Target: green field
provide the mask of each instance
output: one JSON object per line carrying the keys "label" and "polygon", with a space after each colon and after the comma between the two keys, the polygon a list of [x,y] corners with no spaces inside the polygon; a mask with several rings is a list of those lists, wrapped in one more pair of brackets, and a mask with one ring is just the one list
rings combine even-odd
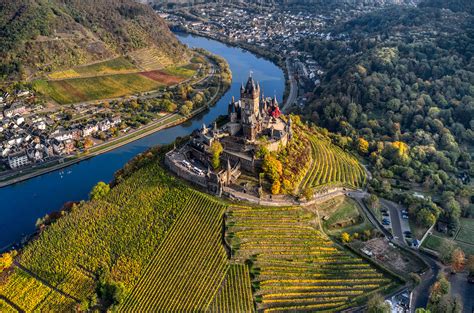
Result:
{"label": "green field", "polygon": [[460,218],[460,226],[458,231],[455,236],[455,238],[449,237],[443,234],[438,233],[433,235],[428,236],[423,243],[423,247],[437,251],[441,245],[443,239],[449,240],[453,240],[456,245],[463,250],[466,255],[474,255],[474,219],[466,218]]}
{"label": "green field", "polygon": [[[40,311],[60,312],[73,310],[80,303],[92,298],[97,287],[97,273],[105,271],[110,280],[125,286],[125,299],[115,310],[128,312],[169,311],[251,312],[256,304],[259,310],[272,311],[338,309],[353,305],[365,292],[385,290],[393,285],[390,279],[361,259],[341,250],[317,230],[316,215],[299,207],[285,208],[231,208],[220,200],[192,189],[160,167],[159,155],[148,152],[127,169],[136,168],[131,174],[119,174],[124,180],[101,199],[82,203],[43,231],[38,239],[27,244],[17,261],[23,268],[15,268],[9,277],[0,284],[0,292],[8,301],[0,302],[0,310],[7,312],[11,310],[8,300],[27,312]],[[223,242],[231,243],[227,252]]]}
{"label": "green field", "polygon": [[367,221],[358,204],[353,200],[341,195],[342,201],[336,198],[339,201],[324,210],[320,210],[320,214],[329,215],[329,218],[322,222],[325,229],[331,236],[339,236],[343,232],[353,233],[355,232],[362,233],[364,230],[373,228]]}
{"label": "green field", "polygon": [[331,143],[329,139],[320,134],[314,133],[306,133],[311,145],[312,153],[312,162],[310,167],[300,186],[301,191],[307,188],[314,188],[342,186],[353,188],[358,188],[364,185],[366,181],[366,174],[363,168],[356,158],[343,150],[339,147]]}

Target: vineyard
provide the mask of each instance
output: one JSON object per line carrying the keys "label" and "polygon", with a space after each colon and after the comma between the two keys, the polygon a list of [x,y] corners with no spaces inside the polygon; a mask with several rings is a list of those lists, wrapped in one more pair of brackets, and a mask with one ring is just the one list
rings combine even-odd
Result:
{"label": "vineyard", "polygon": [[38,238],[27,245],[16,260],[17,264],[10,275],[0,283],[0,312],[9,312],[18,309],[27,312],[40,311],[53,312],[72,311],[95,298],[100,274],[106,271],[111,280],[124,286],[124,300],[113,309],[124,312],[195,311],[219,312],[286,311],[337,310],[351,306],[371,292],[384,290],[393,286],[390,280],[361,259],[338,248],[324,235],[317,231],[319,225],[313,212],[298,207],[286,208],[232,208],[208,195],[195,191],[167,173],[160,165],[155,155],[147,153],[118,174],[119,183],[106,195],[99,199],[76,205],[61,218],[44,230]]}
{"label": "vineyard", "polygon": [[353,305],[356,301],[372,292],[383,290],[394,286],[391,280],[362,260],[336,247],[327,237],[316,230],[318,226],[314,214],[301,208],[234,208],[228,212],[228,224],[227,237],[231,244],[235,260],[239,262],[252,262],[250,273],[253,277],[252,284],[255,289],[254,297],[259,311],[274,312],[327,310],[336,311]]}
{"label": "vineyard", "polygon": [[133,174],[118,185],[103,199],[84,203],[75,207],[67,214],[45,230],[38,239],[28,244],[17,261],[25,268],[58,290],[52,293],[52,289],[17,267],[6,283],[0,286],[0,295],[26,312],[41,308],[45,311],[72,311],[75,305],[90,298],[95,291],[96,283],[94,274],[102,268],[110,269],[111,276],[115,281],[123,283],[127,289],[131,289],[142,272],[156,253],[156,249],[163,241],[173,222],[180,212],[196,199],[200,199],[195,192],[168,175],[156,162],[152,162],[136,170]]}
{"label": "vineyard", "polygon": [[307,137],[311,145],[312,153],[312,163],[306,175],[300,185],[300,189],[313,188],[320,186],[342,186],[352,188],[357,188],[363,186],[366,181],[366,174],[364,169],[355,157],[344,151],[336,145],[332,144],[328,138],[320,134],[307,132]]}
{"label": "vineyard", "polygon": [[155,255],[121,308],[120,312],[138,312],[203,311],[208,307],[223,280],[228,267],[226,252],[222,244],[222,229],[224,206],[205,196],[196,193],[188,202],[163,242],[157,250]]}
{"label": "vineyard", "polygon": [[211,312],[221,313],[232,312],[254,312],[253,300],[251,290],[250,279],[247,265],[234,264],[230,265],[224,282],[216,296],[209,307],[208,311]]}

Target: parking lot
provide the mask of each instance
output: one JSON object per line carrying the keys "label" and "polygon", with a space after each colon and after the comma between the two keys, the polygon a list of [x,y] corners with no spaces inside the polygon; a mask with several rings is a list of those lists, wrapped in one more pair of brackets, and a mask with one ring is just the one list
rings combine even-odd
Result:
{"label": "parking lot", "polygon": [[[383,199],[381,199],[382,211],[382,223],[386,229],[391,229],[394,236],[394,239],[403,244],[407,244],[406,242],[407,238],[411,243],[412,236],[408,220],[408,212],[402,207],[394,202]],[[384,219],[386,220],[384,223]]]}

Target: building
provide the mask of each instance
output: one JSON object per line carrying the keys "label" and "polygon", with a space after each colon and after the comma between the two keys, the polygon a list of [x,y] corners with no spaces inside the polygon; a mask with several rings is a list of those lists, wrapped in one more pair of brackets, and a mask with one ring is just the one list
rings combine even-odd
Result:
{"label": "building", "polygon": [[31,163],[25,150],[22,150],[15,153],[11,153],[8,157],[8,164],[11,169],[16,169],[20,167],[22,167]]}
{"label": "building", "polygon": [[[242,84],[240,91],[240,99],[237,101],[233,98],[228,107],[228,122],[219,129],[215,123],[212,128],[205,125],[200,129],[194,132],[190,141],[181,148],[173,150],[166,155],[165,162],[171,170],[181,177],[207,188],[210,192],[220,195],[224,186],[229,186],[237,180],[242,170],[255,175],[262,162],[258,157],[258,151],[264,147],[269,151],[276,151],[281,147],[286,146],[292,135],[291,120],[285,121],[282,117],[276,97],[268,98],[260,95],[260,85],[250,76],[245,85]],[[223,147],[220,156],[220,163],[226,167],[211,171],[212,147],[216,141]]]}

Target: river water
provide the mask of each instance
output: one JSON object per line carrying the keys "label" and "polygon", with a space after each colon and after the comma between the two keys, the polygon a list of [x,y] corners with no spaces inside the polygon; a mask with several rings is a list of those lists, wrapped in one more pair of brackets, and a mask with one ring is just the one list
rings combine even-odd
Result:
{"label": "river water", "polygon": [[188,135],[195,129],[201,127],[203,123],[208,124],[212,123],[219,115],[226,114],[227,106],[233,94],[238,99],[240,84],[246,81],[251,70],[254,78],[260,82],[262,89],[266,95],[271,96],[275,94],[281,104],[284,90],[284,76],[282,70],[272,63],[249,52],[236,47],[232,47],[206,38],[182,34],[176,34],[180,40],[191,47],[203,48],[226,59],[232,71],[233,79],[231,87],[219,101],[216,105],[205,112],[180,125],[160,131],[111,151],[68,167],[29,180],[5,187],[0,189],[0,250],[13,243],[18,242],[24,237],[34,231],[36,219],[50,212],[60,209],[66,201],[78,201],[86,199],[91,188],[99,181],[109,182],[112,178],[115,171],[123,167],[125,163],[136,155],[155,145],[172,143],[176,137]]}

